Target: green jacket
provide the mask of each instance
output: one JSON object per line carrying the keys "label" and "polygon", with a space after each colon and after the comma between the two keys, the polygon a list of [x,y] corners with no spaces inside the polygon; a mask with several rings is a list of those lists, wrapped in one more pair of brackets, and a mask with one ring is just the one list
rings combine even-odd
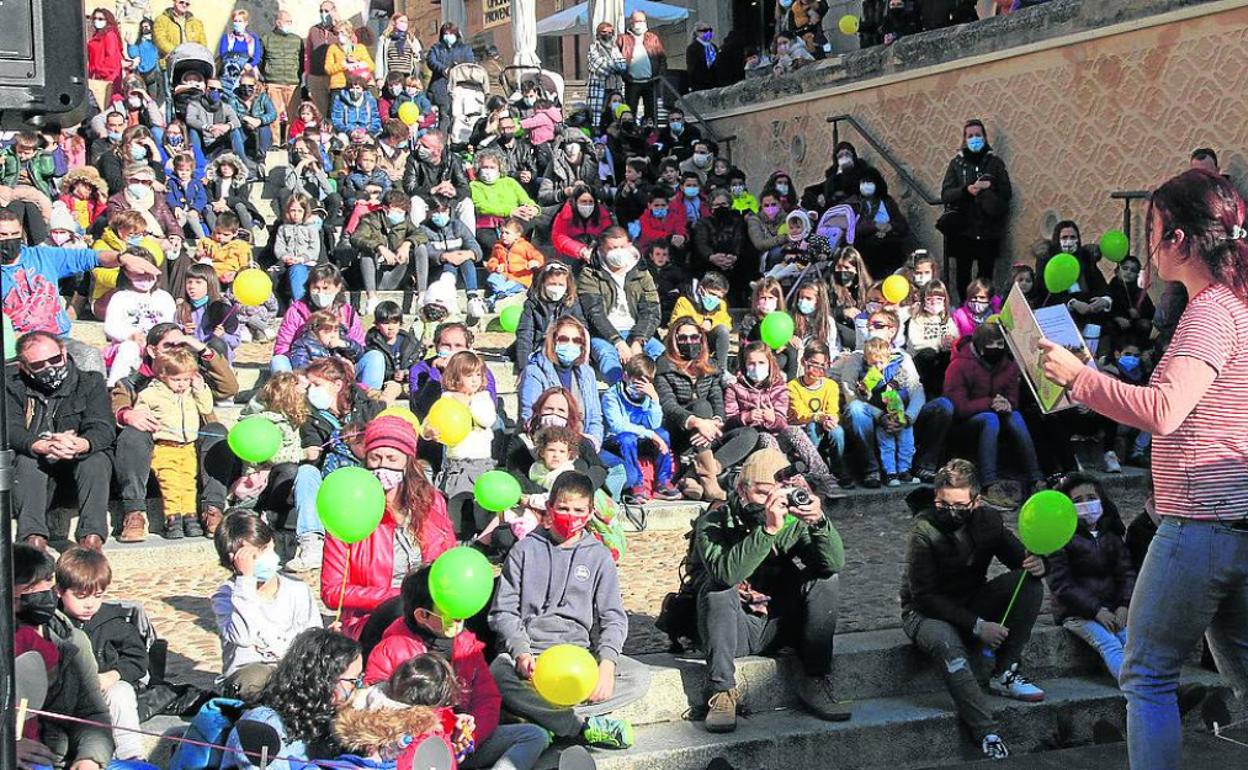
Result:
{"label": "green jacket", "polygon": [[[618,286],[606,269],[595,263],[584,268],[577,280],[577,291],[588,327],[593,337],[604,339],[613,344],[624,339],[608,317],[616,301]],[[647,341],[656,335],[660,322],[660,302],[657,288],[650,272],[637,265],[625,276],[623,288],[626,302],[635,324],[628,333],[628,341]]]}
{"label": "green jacket", "polygon": [[296,34],[288,34],[276,29],[264,34],[261,40],[263,50],[260,68],[266,82],[278,85],[296,85],[300,83],[303,72],[304,44],[303,38]]}
{"label": "green jacket", "polygon": [[374,254],[381,245],[395,252],[405,242],[411,242],[414,247],[427,243],[428,239],[422,228],[412,224],[409,217],[396,225],[391,224],[383,209],[362,216],[350,240],[351,245],[358,250]]}
{"label": "green jacket", "polygon": [[522,205],[537,206],[535,202],[515,179],[510,177],[501,177],[493,185],[477,180],[472,181],[469,186],[471,196],[477,216],[509,217],[512,211]]}
{"label": "green jacket", "polygon": [[[55,176],[55,162],[50,154],[41,150],[36,152],[30,163],[30,172],[33,187],[45,195],[52,196],[51,183]],[[18,179],[21,169],[14,147],[10,146],[0,151],[0,185],[11,187],[18,184]]]}
{"label": "green jacket", "polygon": [[[704,569],[706,583],[713,589],[735,586],[747,580],[755,584],[765,577],[795,569],[795,559],[800,559],[807,572],[823,578],[838,573],[844,566],[844,548],[840,535],[827,518],[813,527],[795,519],[774,535],[767,533],[761,522],[749,521],[742,515],[739,498],[733,493],[728,504],[710,510],[698,520],[695,526],[696,551]],[[766,579],[758,589],[767,592]]]}

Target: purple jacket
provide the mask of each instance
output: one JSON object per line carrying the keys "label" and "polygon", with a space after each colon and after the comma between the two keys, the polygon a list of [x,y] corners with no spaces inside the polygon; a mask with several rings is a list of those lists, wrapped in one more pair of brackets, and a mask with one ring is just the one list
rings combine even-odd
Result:
{"label": "purple jacket", "polygon": [[[442,372],[431,364],[435,358],[427,358],[413,365],[409,371],[409,390],[414,395],[429,381],[441,383]],[[496,382],[493,373],[486,367],[486,385],[492,399],[497,403],[498,398]]]}
{"label": "purple jacket", "polygon": [[[291,303],[276,334],[273,355],[283,355],[288,352],[292,343],[304,327],[307,319],[313,312],[303,299]],[[363,347],[365,343],[364,330],[357,312],[347,302],[340,307],[339,317],[342,324],[347,330],[347,338]]]}

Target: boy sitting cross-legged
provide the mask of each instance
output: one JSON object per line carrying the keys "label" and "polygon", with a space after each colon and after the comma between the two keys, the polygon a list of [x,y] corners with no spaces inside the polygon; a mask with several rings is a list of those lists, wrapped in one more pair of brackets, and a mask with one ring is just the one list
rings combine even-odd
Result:
{"label": "boy sitting cross-legged", "polygon": [[[490,666],[508,711],[548,729],[561,739],[580,737],[588,744],[603,748],[627,748],[632,745],[632,728],[629,722],[606,715],[644,696],[651,678],[646,666],[621,654],[628,626],[615,567],[609,550],[597,539],[584,533],[593,505],[594,484],[583,474],[573,471],[561,473],[551,490],[542,527],[517,543],[508,555],[488,621],[503,651]],[[556,707],[545,701],[530,682],[538,654],[557,644],[575,644],[591,650],[599,662],[599,680],[586,702],[572,708]],[[591,630],[598,632],[591,646]]]}

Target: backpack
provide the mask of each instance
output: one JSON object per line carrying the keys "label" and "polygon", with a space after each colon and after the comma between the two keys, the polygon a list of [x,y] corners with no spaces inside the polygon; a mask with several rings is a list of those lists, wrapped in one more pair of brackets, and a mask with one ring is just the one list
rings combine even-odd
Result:
{"label": "backpack", "polygon": [[706,571],[696,547],[696,532],[702,520],[726,503],[718,502],[699,515],[685,536],[687,541],[686,553],[678,567],[680,583],[677,591],[666,594],[655,622],[656,627],[667,634],[670,643],[669,652],[679,653],[699,648],[702,642],[698,624],[697,597]]}
{"label": "backpack", "polygon": [[[244,702],[229,698],[213,698],[203,704],[192,720],[183,738],[219,746],[225,744],[230,732],[243,713]],[[169,761],[168,770],[214,770],[221,765],[223,754],[221,750],[190,743],[179,743]]]}

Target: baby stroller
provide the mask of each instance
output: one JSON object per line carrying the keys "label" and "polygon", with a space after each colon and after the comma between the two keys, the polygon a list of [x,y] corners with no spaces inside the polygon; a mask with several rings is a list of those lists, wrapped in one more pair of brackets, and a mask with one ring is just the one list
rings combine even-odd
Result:
{"label": "baby stroller", "polygon": [[853,246],[855,237],[857,214],[853,208],[845,204],[841,204],[829,208],[820,219],[816,229],[816,233],[825,237],[834,251],[845,245]]}
{"label": "baby stroller", "polygon": [[560,73],[550,70],[529,66],[510,66],[503,69],[502,80],[505,91],[505,95],[509,103],[514,101],[520,96],[523,85],[530,81],[536,82],[539,92],[539,97],[548,99],[562,109],[565,89],[564,79]]}
{"label": "baby stroller", "polygon": [[[185,43],[178,46],[168,55],[166,71],[168,79],[165,85],[166,93],[174,95],[174,89],[188,72],[198,72],[205,82],[216,77],[216,72],[213,54],[204,46],[194,43]],[[171,120],[176,117],[181,120],[185,120],[185,114],[177,115],[177,98],[173,97],[168,101],[170,113],[167,117]]]}
{"label": "baby stroller", "polygon": [[465,62],[453,66],[449,71],[447,79],[451,100],[451,113],[452,121],[448,138],[453,149],[461,149],[467,145],[477,120],[485,115],[485,104],[489,91],[489,80],[488,73],[482,65],[474,62]]}

